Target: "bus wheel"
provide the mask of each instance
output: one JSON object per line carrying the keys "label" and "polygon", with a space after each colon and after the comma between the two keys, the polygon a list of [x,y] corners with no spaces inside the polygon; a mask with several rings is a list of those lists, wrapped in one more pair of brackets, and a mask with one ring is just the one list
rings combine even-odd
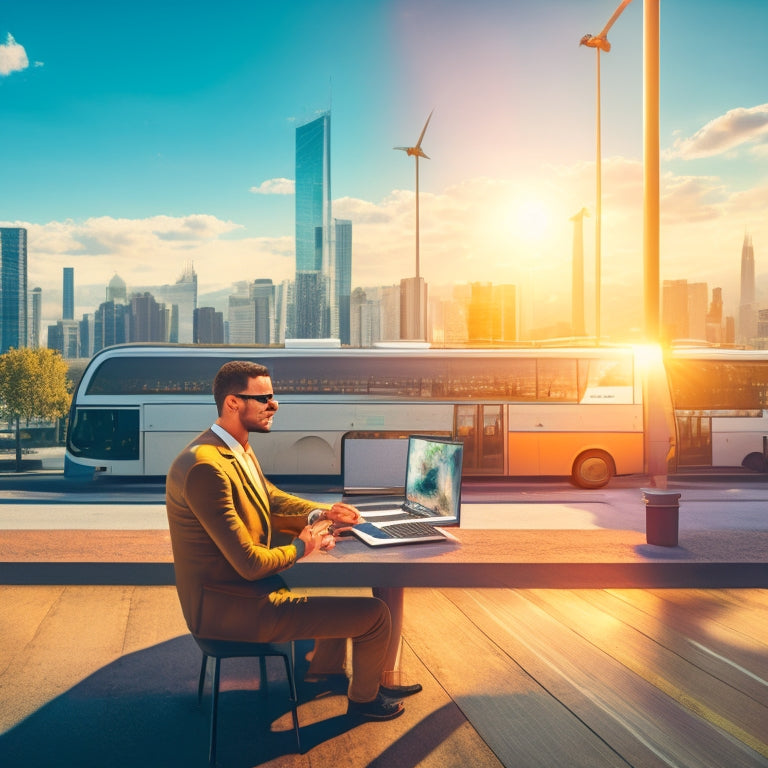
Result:
{"label": "bus wheel", "polygon": [[590,450],[579,455],[574,463],[572,471],[572,480],[577,486],[587,489],[601,488],[607,484],[614,473],[614,466],[611,457],[605,452],[598,450]]}

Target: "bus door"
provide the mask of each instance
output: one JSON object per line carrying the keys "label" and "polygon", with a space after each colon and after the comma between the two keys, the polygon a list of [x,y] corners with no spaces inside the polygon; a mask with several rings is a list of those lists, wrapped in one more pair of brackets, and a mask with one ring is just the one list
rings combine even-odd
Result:
{"label": "bus door", "polygon": [[703,412],[678,410],[675,415],[677,428],[677,444],[676,453],[678,466],[712,466],[712,449],[711,418],[708,414]]}
{"label": "bus door", "polygon": [[502,404],[461,404],[454,407],[454,435],[464,443],[463,473],[477,475],[501,475],[505,472],[504,453],[504,411]]}

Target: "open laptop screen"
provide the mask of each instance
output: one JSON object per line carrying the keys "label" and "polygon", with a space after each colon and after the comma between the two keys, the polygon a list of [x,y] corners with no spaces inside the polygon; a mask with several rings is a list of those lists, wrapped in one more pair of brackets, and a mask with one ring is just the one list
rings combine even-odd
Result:
{"label": "open laptop screen", "polygon": [[409,438],[405,485],[406,505],[411,506],[418,505],[433,515],[439,517],[458,518],[460,506],[463,443],[428,436],[412,435]]}

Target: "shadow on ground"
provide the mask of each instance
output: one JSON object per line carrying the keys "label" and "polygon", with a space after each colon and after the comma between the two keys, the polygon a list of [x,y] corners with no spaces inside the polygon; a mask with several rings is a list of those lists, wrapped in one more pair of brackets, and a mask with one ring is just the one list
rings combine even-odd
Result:
{"label": "shadow on ground", "polygon": [[[190,636],[183,636],[122,657],[101,669],[44,705],[0,737],[2,765],[29,768],[50,768],[54,766],[77,766],[81,768],[191,767],[207,765],[210,699],[207,694],[198,707],[197,685],[201,656]],[[288,690],[280,660],[268,660],[269,694],[258,688],[258,659],[223,661],[219,722],[219,761],[228,766],[254,766],[297,751],[288,701]],[[352,723],[343,715],[302,727],[302,745],[305,751],[352,728]]]}

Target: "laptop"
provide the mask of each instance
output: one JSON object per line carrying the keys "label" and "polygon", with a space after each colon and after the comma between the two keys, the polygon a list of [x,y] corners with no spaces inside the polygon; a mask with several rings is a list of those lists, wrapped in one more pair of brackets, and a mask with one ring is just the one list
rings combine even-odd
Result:
{"label": "laptop", "polygon": [[390,545],[455,540],[449,533],[440,530],[436,526],[458,526],[460,522],[461,490],[463,443],[445,438],[419,435],[410,435],[408,441],[408,447],[406,460],[405,499],[400,505],[395,500],[374,505],[368,510],[363,504],[359,507],[364,520],[352,528],[351,533],[366,544],[376,547]]}

